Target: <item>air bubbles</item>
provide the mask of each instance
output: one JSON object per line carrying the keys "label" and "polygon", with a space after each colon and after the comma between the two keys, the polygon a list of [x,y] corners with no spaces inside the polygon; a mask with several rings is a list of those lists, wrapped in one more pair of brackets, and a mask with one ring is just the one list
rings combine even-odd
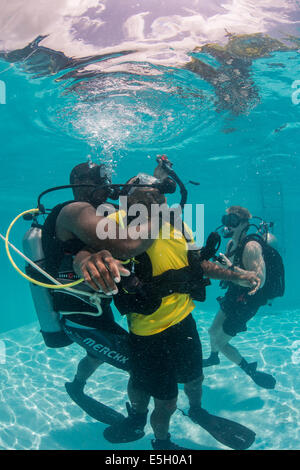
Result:
{"label": "air bubbles", "polygon": [[212,105],[211,99],[194,84],[190,82],[189,72],[160,67],[155,67],[148,64],[138,64],[133,63],[124,71],[115,71],[92,75],[72,85],[66,95],[66,100],[57,117],[57,125],[64,129],[66,133],[74,137],[87,142],[92,150],[93,157],[100,152],[113,165],[129,152],[139,150],[147,152],[148,149],[183,144],[185,139],[197,133],[197,128],[201,128],[214,116],[207,111]]}

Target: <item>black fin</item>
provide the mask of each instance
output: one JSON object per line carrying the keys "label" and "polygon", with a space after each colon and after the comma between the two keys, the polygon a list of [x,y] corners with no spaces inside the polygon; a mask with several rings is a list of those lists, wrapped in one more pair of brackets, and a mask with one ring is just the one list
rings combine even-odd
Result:
{"label": "black fin", "polygon": [[190,408],[188,415],[194,423],[198,424],[213,436],[216,440],[234,450],[244,450],[249,448],[253,444],[256,434],[248,428],[240,424],[225,418],[219,417],[211,414],[202,408],[193,411]]}
{"label": "black fin", "polygon": [[77,391],[72,387],[72,383],[67,382],[65,385],[66,390],[72,400],[84,411],[90,416],[96,420],[105,424],[114,425],[112,424],[117,424],[123,421],[125,417],[120,413],[85,394],[81,391]]}
{"label": "black fin", "polygon": [[268,389],[274,389],[276,384],[276,379],[271,375],[263,372],[257,371],[252,375],[249,374],[253,381],[258,385],[263,388]]}
{"label": "black fin", "polygon": [[138,413],[131,407],[129,403],[126,403],[127,413],[128,411],[128,417],[124,418],[121,422],[115,424],[105,429],[103,433],[104,438],[108,441],[112,443],[123,443],[132,442],[141,439],[145,435],[144,428],[146,424],[148,411],[144,413]]}
{"label": "black fin", "polygon": [[189,450],[191,449],[184,448],[174,443],[170,440],[170,435],[168,432],[168,435],[166,439],[165,440],[153,439],[151,441],[152,448],[155,450],[173,450],[180,451]]}
{"label": "black fin", "polygon": [[263,388],[270,389],[274,389],[276,384],[276,379],[271,375],[264,372],[258,371],[257,370],[257,362],[255,362],[248,364],[244,359],[241,364],[241,368],[246,372],[246,374],[250,376],[255,383],[259,386]]}
{"label": "black fin", "polygon": [[103,435],[105,439],[109,442],[114,443],[126,443],[135,441],[140,439],[144,437],[145,433],[142,429],[132,428],[133,427],[122,426],[122,422],[114,425],[110,426],[104,430]]}
{"label": "black fin", "polygon": [[247,363],[244,369],[246,373],[250,376],[254,374],[256,372],[258,363],[256,362],[258,361],[251,363]]}

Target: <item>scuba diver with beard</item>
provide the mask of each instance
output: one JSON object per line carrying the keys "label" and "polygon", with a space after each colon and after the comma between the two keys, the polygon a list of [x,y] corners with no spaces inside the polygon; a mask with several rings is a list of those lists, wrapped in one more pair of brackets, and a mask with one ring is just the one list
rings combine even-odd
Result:
{"label": "scuba diver with beard", "polygon": [[229,343],[238,333],[247,331],[247,322],[254,317],[260,307],[267,304],[269,298],[268,287],[270,283],[266,276],[267,266],[265,261],[264,250],[265,245],[257,235],[252,236],[247,234],[252,216],[248,210],[240,206],[231,206],[226,210],[227,214],[222,217],[222,223],[224,227],[223,234],[224,238],[231,238],[227,245],[226,254],[219,257],[220,264],[235,272],[241,272],[245,270],[254,271],[261,281],[259,290],[252,296],[248,295],[249,289],[229,282],[220,286],[227,289],[225,296],[218,298],[220,309],[216,315],[209,331],[211,347],[211,352],[209,357],[203,360],[203,368],[220,364],[219,352],[237,365],[258,385],[267,389],[274,389],[276,382],[275,377],[257,370],[257,362],[249,363],[243,358],[238,350]]}

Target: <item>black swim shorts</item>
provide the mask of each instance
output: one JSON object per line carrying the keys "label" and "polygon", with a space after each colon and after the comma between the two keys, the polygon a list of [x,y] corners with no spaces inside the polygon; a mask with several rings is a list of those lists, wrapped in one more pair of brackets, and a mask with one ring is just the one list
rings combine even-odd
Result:
{"label": "black swim shorts", "polygon": [[134,388],[143,390],[155,398],[162,400],[170,400],[176,397],[178,393],[178,383],[187,383],[202,376],[202,348],[195,322],[191,314],[181,322],[169,328],[158,334],[147,336],[140,336],[130,333],[129,341],[130,347],[130,360],[132,384]]}
{"label": "black swim shorts", "polygon": [[246,325],[249,320],[255,316],[260,306],[264,305],[268,302],[261,290],[252,296],[248,295],[249,289],[236,285],[232,284],[229,288],[224,297],[220,297],[217,299],[223,312],[226,314],[226,318],[223,324],[223,329],[224,333],[230,336],[236,336],[237,333],[247,331],[247,327]]}

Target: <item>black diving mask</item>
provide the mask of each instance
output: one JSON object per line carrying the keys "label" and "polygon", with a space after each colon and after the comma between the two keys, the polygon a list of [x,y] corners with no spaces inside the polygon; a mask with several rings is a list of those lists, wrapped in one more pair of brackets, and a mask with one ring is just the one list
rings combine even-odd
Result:
{"label": "black diving mask", "polygon": [[111,184],[111,172],[108,167],[104,164],[97,165],[92,163],[93,164],[79,166],[73,173],[73,181],[76,177],[77,180],[91,180],[94,184],[98,186],[102,186]]}
{"label": "black diving mask", "polygon": [[223,215],[221,220],[223,225],[219,228],[223,227],[222,230],[222,236],[225,238],[231,238],[233,235],[234,231],[242,222],[246,222],[246,219],[243,219],[236,214],[234,213],[229,213],[231,214],[227,214]]}
{"label": "black diving mask", "polygon": [[113,196],[114,192],[111,187],[112,180],[111,179],[111,172],[105,163],[99,165],[91,163],[83,169],[83,171],[76,175],[78,181],[83,181],[88,180],[94,183],[95,187],[91,192],[89,197],[89,201],[92,205],[97,206],[102,203],[110,197]]}
{"label": "black diving mask", "polygon": [[235,228],[242,222],[242,220],[237,214],[231,213],[229,214],[227,214],[223,215],[221,221],[224,227],[228,227]]}
{"label": "black diving mask", "polygon": [[119,195],[122,196],[128,196],[132,194],[137,188],[146,187],[157,189],[161,194],[173,194],[176,190],[176,182],[170,178],[166,178],[165,180],[161,181],[154,176],[143,173],[139,173],[137,176],[131,179],[131,183],[127,183],[123,185],[110,185],[114,187],[120,186]]}
{"label": "black diving mask", "polygon": [[128,196],[132,194],[137,188],[145,186],[146,187],[150,187],[157,188],[159,185],[159,180],[153,176],[143,173],[139,173],[136,177],[132,182],[132,185],[127,192]]}

